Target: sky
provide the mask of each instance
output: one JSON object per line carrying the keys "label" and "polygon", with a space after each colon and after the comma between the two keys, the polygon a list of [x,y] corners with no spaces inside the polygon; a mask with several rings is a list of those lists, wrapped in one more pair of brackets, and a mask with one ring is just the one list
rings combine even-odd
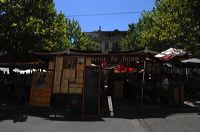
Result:
{"label": "sky", "polygon": [[[119,31],[124,31],[128,30],[128,24],[133,23],[137,23],[141,15],[142,14],[138,12],[145,11],[151,11],[155,5],[155,0],[54,0],[57,12],[61,12],[64,13],[67,18],[73,19],[73,18],[78,21],[81,27],[82,31],[87,32],[94,31],[98,30],[100,25],[102,31],[112,31],[116,29],[121,30]],[[120,13],[117,15],[97,15],[100,14],[108,14],[112,13]],[[123,13],[125,12],[137,12],[138,13],[130,13],[124,14]],[[80,16],[80,15],[84,15],[85,16]]]}

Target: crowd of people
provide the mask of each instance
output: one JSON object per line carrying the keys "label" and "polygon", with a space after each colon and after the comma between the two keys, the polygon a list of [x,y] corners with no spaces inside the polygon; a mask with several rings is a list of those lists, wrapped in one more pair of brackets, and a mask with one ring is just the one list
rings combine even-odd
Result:
{"label": "crowd of people", "polygon": [[[163,100],[166,102],[173,102],[174,90],[176,88],[183,88],[186,93],[190,93],[191,92],[195,93],[200,92],[200,76],[195,72],[188,76],[184,75],[177,74],[172,72],[164,71],[157,73],[146,71],[145,76],[144,83],[143,80],[143,72],[136,72],[124,73],[124,75],[120,74],[116,74],[112,71],[110,71],[107,75],[102,78],[104,81],[104,78],[107,84],[103,84],[108,86],[108,94],[111,95],[113,90],[115,80],[119,80],[124,82],[124,96],[128,96],[135,97],[141,94],[141,90],[143,86],[144,90],[144,95],[146,94],[150,96],[151,96],[152,102],[158,101],[158,97],[159,97],[161,102]],[[22,74],[15,72],[9,73],[0,71],[0,98],[5,99],[9,99],[15,102],[16,103],[23,104],[30,101],[29,100],[32,80],[32,73],[28,74]]]}
{"label": "crowd of people", "polygon": [[0,75],[0,98],[4,100],[9,100],[13,102],[13,103],[24,104],[28,101],[29,101],[29,97],[31,88],[32,74],[22,74],[15,72],[13,72],[9,74],[6,72],[2,72],[1,70]]}
{"label": "crowd of people", "polygon": [[[179,72],[174,70],[176,69],[171,69],[163,70],[165,69],[161,69],[155,72],[149,71],[148,70],[145,72],[145,76],[143,78],[143,72],[135,71],[130,73],[126,73],[114,74],[114,80],[120,80],[124,82],[124,96],[128,96],[133,98],[133,99],[138,96],[141,96],[142,92],[142,88],[144,96],[149,96],[150,100],[151,98],[151,103],[161,104],[162,103],[167,103],[171,104],[178,101],[179,99],[180,103],[184,99],[180,100],[178,96],[181,96],[181,98],[184,98],[184,94],[190,92],[197,93],[198,91],[200,92],[200,81],[200,76],[196,73],[191,71],[191,75],[187,76],[186,74],[182,74],[178,73]],[[196,80],[199,78],[199,81]],[[178,95],[178,94],[182,94],[183,95]]]}

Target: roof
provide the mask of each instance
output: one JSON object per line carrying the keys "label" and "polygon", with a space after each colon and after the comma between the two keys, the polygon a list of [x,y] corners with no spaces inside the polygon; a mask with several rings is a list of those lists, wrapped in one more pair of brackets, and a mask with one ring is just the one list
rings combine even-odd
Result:
{"label": "roof", "polygon": [[34,58],[31,54],[27,53],[17,53],[11,52],[13,53],[8,53],[6,52],[5,54],[1,54],[0,57],[0,63],[8,63],[13,62],[11,63],[20,62],[33,62],[37,61],[37,58]]}
{"label": "roof", "polygon": [[135,50],[117,51],[110,51],[106,53],[102,53],[102,51],[94,51],[82,50],[78,50],[70,49],[66,51],[54,52],[50,53],[40,52],[31,52],[31,54],[38,56],[53,56],[51,57],[55,56],[70,55],[77,55],[84,56],[91,55],[89,56],[95,55],[93,56],[98,55],[119,55],[123,54],[124,55],[139,54],[156,54],[159,52],[147,50],[144,48]]}
{"label": "roof", "polygon": [[78,50],[70,49],[66,51],[56,52],[49,53],[37,52],[32,52],[33,56],[37,56],[45,61],[48,59],[46,58],[51,58],[52,61],[55,57],[56,56],[81,56],[93,58],[98,62],[103,59],[104,60],[109,60],[113,62],[129,62],[138,60],[142,61],[146,59],[146,58],[150,58],[147,60],[152,61],[156,61],[154,55],[159,52],[157,52],[148,50],[144,48],[142,49],[135,50],[117,51],[113,51],[105,53],[103,53],[100,51],[92,51]]}
{"label": "roof", "polygon": [[5,52],[4,54],[0,54],[0,67],[11,68],[29,69],[32,68],[44,68],[46,67],[45,63],[41,61],[43,59],[40,59],[40,58],[29,53],[21,53],[11,52],[13,53],[9,52],[10,53]]}
{"label": "roof", "polygon": [[104,31],[100,30],[89,32],[83,32],[86,33],[127,33],[129,31],[121,31],[116,29],[112,31]]}

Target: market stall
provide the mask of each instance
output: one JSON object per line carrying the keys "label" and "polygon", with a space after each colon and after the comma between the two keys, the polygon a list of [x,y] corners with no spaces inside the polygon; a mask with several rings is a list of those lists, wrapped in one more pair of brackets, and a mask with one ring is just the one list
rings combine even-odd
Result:
{"label": "market stall", "polygon": [[43,61],[42,62],[39,58],[35,57],[28,53],[27,53],[5,52],[0,54],[0,98],[2,98],[2,100],[10,100],[15,103],[18,104],[24,104],[28,102],[29,102],[30,93],[31,87],[32,76],[34,72],[39,70],[46,69],[48,65],[46,65],[47,63]]}
{"label": "market stall", "polygon": [[200,90],[200,59],[198,58],[189,58],[191,59],[186,59],[181,61],[184,67],[185,67],[185,71],[186,73],[187,79],[185,87],[186,95],[186,100],[199,100]]}
{"label": "market stall", "polygon": [[[49,70],[53,71],[52,88],[52,101],[50,105],[54,105],[56,107],[62,107],[62,109],[73,109],[82,113],[83,116],[90,116],[99,115],[100,109],[100,99],[103,93],[105,93],[113,97],[113,99],[118,98],[123,98],[125,94],[126,89],[124,86],[125,81],[121,75],[121,73],[133,74],[134,71],[137,74],[141,69],[141,75],[145,73],[144,66],[147,61],[154,61],[153,57],[155,53],[149,52],[145,49],[140,49],[142,50],[137,50],[117,52],[108,52],[107,54],[103,54],[99,52],[80,51],[70,50],[66,52],[59,52],[47,54],[39,53],[34,53],[35,55],[44,56],[53,56],[54,60],[49,62]],[[141,101],[143,94],[143,90],[139,89],[136,96],[141,96]],[[107,82],[108,88],[106,90],[104,86],[106,80]],[[134,66],[135,67],[140,67],[139,69],[135,70]],[[93,104],[97,104],[93,108]],[[145,81],[144,78],[140,81]],[[116,70],[119,73],[115,73]],[[138,80],[138,85],[140,85],[139,82]],[[132,88],[133,90],[136,88]],[[46,57],[40,57],[45,58]]]}
{"label": "market stall", "polygon": [[169,87],[168,85],[167,95],[166,95],[171,105],[182,105],[184,102],[184,98],[185,92],[184,90],[186,79],[184,67],[181,63],[181,60],[185,59],[189,57],[189,54],[185,51],[182,49],[169,48],[169,49],[160,53],[154,56],[157,58],[162,62],[164,68],[164,72],[167,76],[168,82]]}

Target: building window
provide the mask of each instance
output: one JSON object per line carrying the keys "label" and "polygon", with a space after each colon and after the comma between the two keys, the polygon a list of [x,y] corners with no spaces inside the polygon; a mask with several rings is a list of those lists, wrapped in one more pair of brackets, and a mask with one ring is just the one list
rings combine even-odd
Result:
{"label": "building window", "polygon": [[119,48],[119,47],[118,43],[113,43],[112,46],[113,49]]}
{"label": "building window", "polygon": [[105,49],[108,50],[108,43],[105,43]]}
{"label": "building window", "polygon": [[115,48],[118,49],[119,47],[118,43],[115,43]]}
{"label": "building window", "polygon": [[117,43],[113,43],[112,46],[112,50],[115,51],[119,50],[119,44]]}

